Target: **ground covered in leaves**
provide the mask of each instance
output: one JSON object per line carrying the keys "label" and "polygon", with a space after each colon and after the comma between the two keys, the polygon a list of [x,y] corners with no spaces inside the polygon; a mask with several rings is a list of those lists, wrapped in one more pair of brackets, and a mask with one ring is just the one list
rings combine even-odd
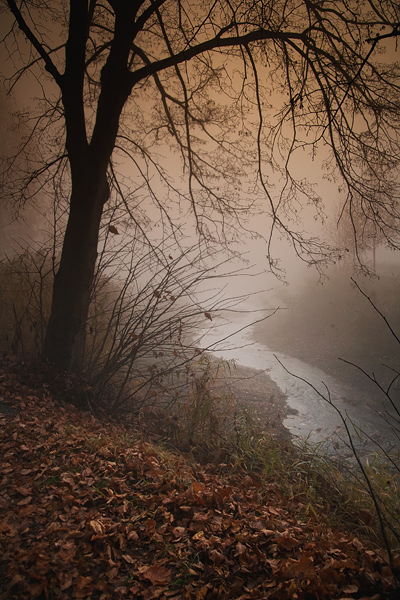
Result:
{"label": "ground covered in leaves", "polygon": [[227,464],[201,466],[178,454],[168,453],[141,441],[139,436],[114,423],[101,423],[90,415],[54,399],[45,385],[32,389],[8,371],[0,374],[0,512],[0,597],[7,599],[86,599],[151,598],[170,599],[299,599],[396,598],[393,575],[378,549],[366,545],[350,532],[332,530],[316,522],[305,520],[302,501],[283,496],[276,482],[262,482],[250,474],[233,473]]}

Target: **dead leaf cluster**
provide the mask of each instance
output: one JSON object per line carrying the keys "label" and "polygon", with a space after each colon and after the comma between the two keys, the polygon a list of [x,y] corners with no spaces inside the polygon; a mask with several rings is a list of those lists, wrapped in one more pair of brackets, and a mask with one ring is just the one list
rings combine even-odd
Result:
{"label": "dead leaf cluster", "polygon": [[254,478],[229,474],[229,465],[200,466],[178,455],[164,454],[130,436],[122,426],[101,422],[69,405],[54,401],[46,386],[33,390],[5,371],[0,377],[0,448],[1,462],[0,485],[0,597],[6,599],[113,599],[120,598],[209,600],[214,599],[378,599],[395,594],[395,583],[391,570],[377,550],[366,546],[350,533],[334,531],[300,519],[301,506],[291,499],[283,497],[275,485],[263,486]]}

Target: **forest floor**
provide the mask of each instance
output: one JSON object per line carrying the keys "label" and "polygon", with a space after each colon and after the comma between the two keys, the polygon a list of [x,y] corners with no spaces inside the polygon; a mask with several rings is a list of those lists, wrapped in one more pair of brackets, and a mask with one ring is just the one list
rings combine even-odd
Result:
{"label": "forest floor", "polygon": [[[283,493],[277,475],[262,480],[258,474],[233,468],[229,462],[201,465],[188,456],[145,441],[139,432],[117,421],[101,420],[60,400],[43,381],[22,381],[17,373],[4,369],[0,373],[0,599],[116,599],[120,598],[209,600],[214,599],[362,599],[399,598],[394,577],[381,548],[363,538],[354,528],[328,527],[323,518],[325,507],[320,506],[321,518],[306,516],[304,496],[290,496]],[[261,405],[267,391],[272,409],[261,417],[277,431],[285,404],[266,375],[249,379],[234,374],[242,388],[242,400],[254,406]]]}

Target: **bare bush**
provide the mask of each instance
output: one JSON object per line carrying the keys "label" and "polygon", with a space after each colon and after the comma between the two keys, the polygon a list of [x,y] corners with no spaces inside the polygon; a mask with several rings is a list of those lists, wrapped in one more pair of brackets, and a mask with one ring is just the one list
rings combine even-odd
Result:
{"label": "bare bush", "polygon": [[50,249],[44,245],[39,247],[26,249],[19,254],[11,257],[7,257],[0,261],[0,304],[2,309],[0,313],[0,327],[1,333],[0,344],[1,352],[4,358],[10,354],[24,361],[32,360],[39,355],[45,335],[47,321],[50,313],[52,290],[54,275]]}
{"label": "bare bush", "polygon": [[[214,320],[219,311],[244,300],[246,296],[226,299],[223,292],[224,279],[246,274],[247,268],[233,267],[228,259],[220,258],[220,254],[203,244],[182,248],[173,237],[157,242],[151,242],[135,228],[127,227],[119,234],[115,226],[105,224],[86,328],[86,347],[81,379],[86,384],[75,382],[91,409],[139,411],[145,405],[163,404],[170,407],[186,393],[193,399],[193,359],[199,359],[205,349],[195,345],[200,331],[214,326]],[[54,275],[55,253],[54,246],[50,242],[35,250],[30,249],[11,259],[5,259],[1,265],[3,311],[2,316],[2,352],[24,361],[38,359],[49,316]],[[205,390],[204,374],[196,381]],[[83,388],[92,390],[86,396]],[[69,389],[67,396],[73,397]],[[191,402],[187,398],[185,406]]]}

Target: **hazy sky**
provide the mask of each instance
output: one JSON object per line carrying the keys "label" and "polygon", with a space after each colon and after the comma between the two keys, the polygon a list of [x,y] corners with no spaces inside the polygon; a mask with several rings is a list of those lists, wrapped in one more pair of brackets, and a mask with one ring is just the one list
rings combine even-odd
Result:
{"label": "hazy sky", "polygon": [[[315,214],[312,208],[303,207],[298,209],[303,225],[297,226],[302,230],[315,234],[334,235],[340,197],[338,190],[338,184],[326,181],[322,165],[324,157],[322,149],[319,154],[313,160],[300,151],[296,152],[292,159],[295,173],[312,183],[325,202],[327,221],[323,224],[314,218]],[[281,265],[287,272],[288,281],[301,281],[304,277],[307,270],[291,249],[286,241],[277,239],[273,246],[274,256],[281,258]],[[18,107],[22,109],[32,104],[34,95],[41,93],[40,87],[32,76],[28,76],[16,87],[13,93],[11,103],[12,108]],[[265,243],[260,240],[253,241],[249,238],[244,241],[243,250],[248,253],[248,259],[250,263],[257,263],[260,269],[267,268]],[[250,226],[263,235],[267,235],[270,224],[270,217],[260,215],[251,221]],[[0,50],[0,58],[1,70],[4,75],[10,75],[14,68],[11,60],[8,60],[3,46]],[[392,59],[395,52],[396,58],[400,52],[396,45],[396,39],[387,41],[388,53],[388,58]],[[9,26],[11,20],[7,13],[2,16],[0,27],[0,37],[2,37]],[[9,132],[3,138],[9,146]],[[171,165],[173,170],[175,157],[171,154]],[[1,134],[5,131],[3,125]],[[275,182],[279,185],[279,181]]]}

